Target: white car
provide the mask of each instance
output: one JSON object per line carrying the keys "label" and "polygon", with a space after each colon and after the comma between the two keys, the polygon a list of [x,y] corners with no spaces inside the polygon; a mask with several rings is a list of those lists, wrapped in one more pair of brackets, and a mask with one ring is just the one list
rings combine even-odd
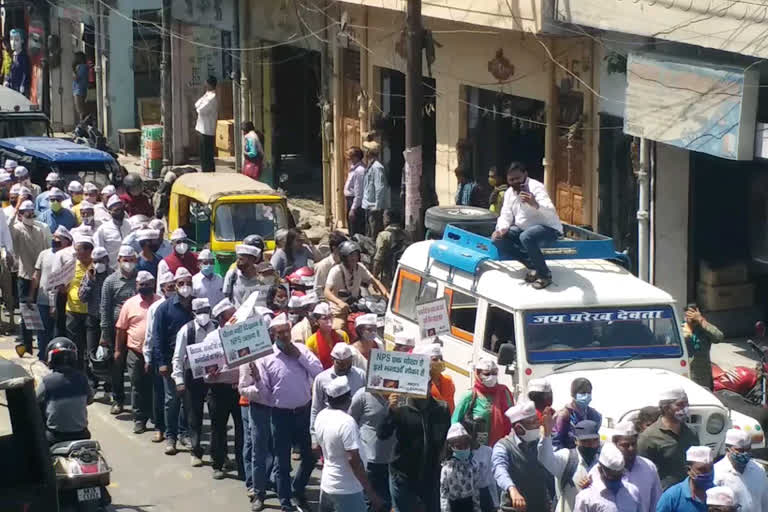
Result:
{"label": "white car", "polygon": [[603,414],[601,437],[608,438],[612,426],[625,419],[632,419],[643,406],[658,405],[660,391],[674,387],[686,389],[690,404],[689,426],[699,434],[700,441],[722,454],[726,430],[733,424],[750,432],[757,447],[765,444],[758,421],[727,409],[713,393],[689,380],[688,356],[673,298],[666,292],[639,279],[620,266],[604,259],[578,259],[578,248],[563,259],[549,261],[554,283],[543,291],[534,289],[524,281],[526,268],[518,262],[499,260],[488,239],[453,228],[453,239],[413,243],[401,257],[385,319],[384,338],[391,343],[399,331],[421,339],[415,311],[418,303],[445,296],[450,320],[450,333],[441,336],[446,366],[456,385],[456,399],[471,388],[474,364],[482,357],[499,358],[500,382],[512,389],[517,399],[526,396],[529,380],[546,377],[552,385],[556,410],[570,401],[570,384],[575,377],[586,377],[593,383],[593,407]]}

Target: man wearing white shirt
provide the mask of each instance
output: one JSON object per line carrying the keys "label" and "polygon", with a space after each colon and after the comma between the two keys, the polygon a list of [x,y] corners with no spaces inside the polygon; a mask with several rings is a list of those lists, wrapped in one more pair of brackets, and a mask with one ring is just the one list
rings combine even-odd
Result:
{"label": "man wearing white shirt", "polygon": [[731,429],[726,432],[726,455],[714,465],[715,485],[727,487],[733,491],[737,502],[741,507],[739,512],[749,512],[768,511],[768,482],[765,471],[759,464],[752,460],[749,453],[752,443],[750,434],[743,430]]}
{"label": "man wearing white shirt", "polygon": [[539,248],[554,241],[563,233],[563,228],[554,205],[547,193],[544,184],[529,177],[526,167],[521,163],[513,161],[507,171],[507,182],[509,187],[505,194],[503,204],[492,239],[501,251],[513,253],[529,270],[525,281],[532,283],[535,289],[543,289],[552,283],[551,273]]}
{"label": "man wearing white shirt", "polygon": [[210,304],[215,305],[219,303],[225,296],[223,292],[223,278],[215,273],[214,266],[214,255],[209,249],[204,249],[198,253],[198,262],[200,267],[200,271],[193,275],[193,296],[197,298],[207,298]]}
{"label": "man wearing white shirt", "polygon": [[196,101],[195,106],[198,115],[195,129],[200,135],[200,159],[202,172],[215,172],[214,151],[214,140],[218,115],[218,103],[216,93],[217,79],[213,76],[209,76],[206,82],[206,93]]}
{"label": "man wearing white shirt", "polygon": [[356,146],[352,146],[347,151],[347,157],[350,163],[349,173],[344,186],[344,194],[346,202],[349,234],[353,236],[358,233],[365,234],[365,212],[362,207],[363,189],[364,176],[366,171],[365,165],[363,163],[363,154],[362,149]]}
{"label": "man wearing white shirt", "polygon": [[108,199],[107,208],[110,214],[110,220],[102,224],[96,231],[93,237],[95,247],[104,247],[108,253],[109,259],[109,264],[112,269],[116,271],[118,264],[118,254],[124,238],[131,232],[131,224],[125,220],[124,204],[117,195],[113,195]]}

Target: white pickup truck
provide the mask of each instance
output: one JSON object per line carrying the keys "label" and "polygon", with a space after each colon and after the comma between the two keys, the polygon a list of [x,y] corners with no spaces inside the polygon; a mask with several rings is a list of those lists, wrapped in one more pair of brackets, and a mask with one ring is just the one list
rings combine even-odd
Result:
{"label": "white pickup truck", "polygon": [[512,389],[516,397],[526,396],[530,379],[547,377],[553,389],[556,410],[570,401],[570,384],[575,377],[586,377],[593,383],[593,407],[603,414],[601,437],[607,438],[613,425],[635,416],[644,406],[658,405],[661,390],[682,386],[690,401],[689,426],[699,434],[701,442],[723,453],[725,432],[732,424],[752,433],[754,448],[765,444],[759,422],[725,407],[713,393],[689,380],[688,356],[673,298],[662,290],[641,280],[608,258],[615,254],[609,238],[600,243],[563,241],[544,251],[553,275],[553,285],[543,290],[534,289],[524,281],[526,270],[520,263],[504,260],[487,238],[449,226],[442,240],[418,242],[410,246],[401,258],[385,320],[384,338],[391,343],[396,333],[404,331],[418,340],[420,336],[415,310],[418,303],[443,296],[447,300],[451,332],[441,337],[446,365],[456,384],[456,398],[471,388],[474,364],[482,357],[497,357],[500,365],[500,382]]}

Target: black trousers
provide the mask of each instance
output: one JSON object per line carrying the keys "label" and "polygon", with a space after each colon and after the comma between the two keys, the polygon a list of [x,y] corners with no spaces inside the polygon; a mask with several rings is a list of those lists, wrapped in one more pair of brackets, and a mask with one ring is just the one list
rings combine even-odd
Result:
{"label": "black trousers", "polygon": [[66,294],[57,293],[55,296],[55,322],[54,337],[67,336],[66,319],[66,306],[67,298]]}
{"label": "black trousers", "polygon": [[356,234],[366,234],[366,219],[365,210],[360,207],[355,209],[355,217],[353,221],[349,215],[355,197],[345,197],[346,201],[346,205],[348,228],[350,237],[352,237]]}
{"label": "black trousers", "polygon": [[[112,366],[112,392],[114,401],[120,404],[124,404],[125,400],[125,380],[126,358],[125,352],[119,360],[115,360]],[[113,351],[115,347],[113,341]]]}
{"label": "black trousers", "polygon": [[[184,383],[185,388],[183,396],[184,407],[187,418],[188,427],[187,432],[190,438],[191,450],[191,454],[200,458],[203,456],[203,450],[201,446],[202,428],[205,398],[208,387],[202,379],[196,379],[192,378],[191,370],[185,370]],[[209,404],[209,414],[212,415]]]}
{"label": "black trousers", "polygon": [[235,429],[235,454],[238,470],[238,474],[244,477],[244,469],[242,457],[243,449],[243,431],[241,411],[239,404],[239,393],[229,384],[209,384],[208,409],[211,419],[211,452],[213,469],[221,469],[227,458],[227,424],[229,416],[233,417]]}
{"label": "black trousers", "polygon": [[215,167],[214,155],[215,147],[215,137],[212,135],[205,135],[198,133],[200,140],[200,163],[202,172],[215,172]]}
{"label": "black trousers", "polygon": [[151,372],[145,372],[145,363],[143,355],[136,352],[127,348],[126,362],[131,384],[131,401],[135,423],[146,423],[152,415],[153,397],[153,377]]}
{"label": "black trousers", "polygon": [[82,313],[66,312],[66,325],[67,337],[77,345],[78,355],[78,366],[81,371],[85,371],[88,359],[87,354],[87,313]]}

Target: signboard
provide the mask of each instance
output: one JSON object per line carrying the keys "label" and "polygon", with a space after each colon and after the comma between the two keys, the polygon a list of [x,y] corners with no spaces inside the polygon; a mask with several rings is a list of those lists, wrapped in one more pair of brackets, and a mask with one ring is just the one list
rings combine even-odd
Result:
{"label": "signboard", "polygon": [[233,368],[268,355],[272,353],[272,345],[266,324],[260,315],[255,315],[251,317],[233,324],[227,325],[220,329],[220,336],[226,362],[229,368]]}
{"label": "signboard", "polygon": [[53,269],[51,271],[48,278],[48,288],[52,290],[62,285],[68,285],[74,277],[75,273],[76,259],[72,258],[73,259],[64,261],[63,265]]}
{"label": "signboard", "polygon": [[672,318],[671,308],[663,309],[635,310],[609,310],[587,311],[563,313],[564,312],[540,313],[530,314],[526,315],[526,324],[532,325],[573,324],[593,322],[609,322],[632,321],[665,319]]}
{"label": "signboard", "polygon": [[416,312],[417,320],[420,330],[420,334],[422,339],[450,333],[450,321],[445,296],[437,299],[421,303],[416,305]]}
{"label": "signboard", "polygon": [[26,329],[33,331],[42,331],[44,329],[39,310],[36,304],[30,303],[20,303],[20,309],[21,315],[25,325]]}
{"label": "signboard", "polygon": [[224,368],[225,362],[224,353],[221,342],[215,338],[209,341],[186,346],[186,350],[189,364],[194,379],[202,378],[215,371],[220,371]]}
{"label": "signboard", "polygon": [[429,391],[430,375],[429,371],[430,365],[430,359],[427,355],[388,351],[377,349],[372,349],[369,361],[366,390],[374,392],[385,393],[397,393],[416,397],[425,398]]}
{"label": "signboard", "polygon": [[753,160],[759,75],[757,67],[745,69],[651,54],[629,53],[627,65],[627,82],[624,118],[624,133],[661,142],[689,150],[734,160]]}

